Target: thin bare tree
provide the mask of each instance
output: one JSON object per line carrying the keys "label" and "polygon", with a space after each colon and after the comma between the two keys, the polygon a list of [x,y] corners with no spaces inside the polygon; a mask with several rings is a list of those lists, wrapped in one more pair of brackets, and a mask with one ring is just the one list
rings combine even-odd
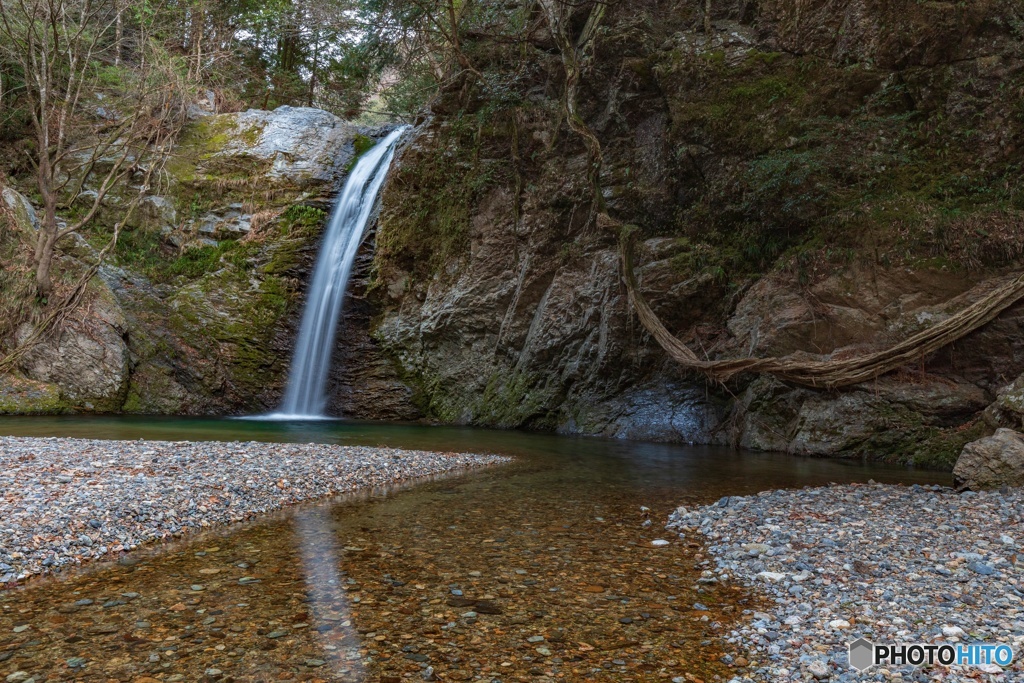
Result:
{"label": "thin bare tree", "polygon": [[[53,291],[52,263],[58,242],[92,223],[112,191],[123,188],[133,174],[145,175],[145,166],[167,151],[166,130],[176,116],[180,97],[169,69],[162,69],[154,55],[145,47],[146,35],[137,36],[137,63],[116,73],[120,87],[101,105],[96,99],[103,70],[122,61],[123,22],[126,5],[123,0],[0,0],[0,47],[7,60],[18,64],[24,75],[23,96],[36,143],[29,154],[41,203],[40,229],[36,239],[34,259],[36,292],[43,299]],[[83,199],[86,205],[71,222],[61,221],[60,212]],[[140,197],[147,188],[143,185],[133,188]],[[145,34],[145,24],[135,29]]]}

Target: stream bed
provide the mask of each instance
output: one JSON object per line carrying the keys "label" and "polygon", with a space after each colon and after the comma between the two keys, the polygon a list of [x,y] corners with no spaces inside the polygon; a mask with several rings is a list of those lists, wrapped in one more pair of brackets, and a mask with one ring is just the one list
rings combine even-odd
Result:
{"label": "stream bed", "polygon": [[709,503],[723,496],[838,482],[949,483],[948,474],[732,450],[470,429],[357,423],[344,421],[278,422],[169,418],[4,418],[0,418],[0,434],[89,438],[327,443],[514,455],[513,464],[293,508],[259,520],[188,537],[0,593],[0,677],[10,681],[322,681],[668,681],[727,680],[743,668],[722,663],[722,636],[746,611],[762,608],[761,598],[738,585],[698,583],[702,571],[714,566],[697,541],[677,538],[663,527],[675,506]]}

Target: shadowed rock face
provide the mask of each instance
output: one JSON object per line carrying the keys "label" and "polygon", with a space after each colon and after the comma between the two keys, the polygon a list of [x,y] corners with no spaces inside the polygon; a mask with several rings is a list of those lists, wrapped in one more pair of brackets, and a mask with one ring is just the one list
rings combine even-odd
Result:
{"label": "shadowed rock face", "polygon": [[[609,12],[581,91],[580,110],[603,144],[602,188],[611,216],[642,227],[636,270],[642,290],[661,319],[696,351],[712,357],[855,354],[899,341],[970,303],[970,289],[1019,265],[1021,254],[968,230],[960,250],[939,246],[933,235],[903,239],[922,197],[920,187],[891,173],[905,163],[938,183],[947,170],[888,155],[911,121],[958,121],[921,148],[942,148],[967,126],[968,110],[987,113],[980,120],[1007,120],[1013,105],[1001,95],[1004,80],[1021,81],[1021,37],[1000,20],[1018,12],[1005,2],[967,8],[949,3],[813,2],[713,3],[714,35],[709,39],[693,6],[643,4]],[[1001,388],[1024,371],[1024,306],[1014,307],[994,323],[915,366],[868,384],[830,393],[794,387],[766,378],[743,377],[723,388],[677,370],[632,316],[622,283],[615,236],[586,225],[585,148],[564,127],[527,106],[505,119],[487,119],[464,89],[446,93],[405,152],[382,202],[373,333],[394,360],[425,415],[438,421],[660,440],[724,443],[804,454],[879,457],[951,468],[963,444],[992,429],[979,418]],[[973,128],[974,151],[963,163],[1006,164],[1024,138],[1017,123]],[[538,33],[525,102],[558,105],[549,93],[561,93],[562,68]],[[902,209],[888,213],[870,203],[882,184]],[[424,203],[423,196],[459,198],[470,208],[464,215],[448,212],[445,202]],[[467,139],[462,117],[474,113],[486,120],[481,135]],[[879,214],[838,231],[831,227],[855,214]],[[498,178],[468,191],[458,177]]]}
{"label": "shadowed rock face", "polygon": [[354,271],[338,332],[328,387],[329,403],[327,413],[351,418],[396,421],[414,421],[424,416],[413,400],[413,390],[399,377],[399,368],[390,356],[383,352],[379,341],[370,334],[375,308],[365,299],[373,248],[372,238],[363,246]]}

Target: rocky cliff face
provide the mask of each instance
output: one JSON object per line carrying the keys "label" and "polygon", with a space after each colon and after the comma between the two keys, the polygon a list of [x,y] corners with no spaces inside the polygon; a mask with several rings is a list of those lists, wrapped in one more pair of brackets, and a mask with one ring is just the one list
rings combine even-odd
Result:
{"label": "rocky cliff face", "polygon": [[[44,339],[20,359],[17,375],[5,378],[0,401],[0,412],[118,412],[164,414],[231,414],[261,412],[276,406],[283,388],[306,281],[333,196],[357,155],[373,144],[376,131],[357,128],[324,111],[284,107],[272,112],[254,111],[214,116],[201,113],[188,129],[168,169],[168,180],[157,194],[148,195],[114,253],[91,284],[86,300],[54,334]],[[410,416],[399,384],[390,402],[368,400],[365,394],[387,377],[391,364],[374,362],[375,349],[366,332],[368,319],[357,307],[342,337],[347,349],[358,343],[367,361],[361,365],[345,364],[335,379],[338,410],[389,418]],[[58,257],[65,272],[77,272],[97,256],[89,239],[104,240],[102,225],[92,234],[64,244]],[[32,233],[31,204],[9,187],[3,196],[21,233]],[[13,333],[7,347],[24,341],[33,327],[27,322]]]}
{"label": "rocky cliff face", "polygon": [[[707,35],[698,3],[644,2],[610,8],[581,92],[580,111],[605,148],[601,182],[610,215],[644,230],[638,273],[643,291],[664,321],[696,350],[712,357],[856,353],[896,341],[968,303],[972,287],[1020,265],[1023,197],[1018,172],[1024,138],[1022,10],[1012,3],[792,2],[713,2],[713,32]],[[915,366],[862,387],[832,393],[792,387],[767,378],[745,377],[723,388],[679,372],[633,318],[622,283],[615,236],[586,221],[585,147],[565,128],[558,103],[563,74],[549,36],[540,28],[530,35],[525,64],[482,49],[474,54],[489,83],[474,90],[462,84],[444,95],[404,156],[384,198],[373,297],[380,309],[373,333],[399,364],[424,414],[443,421],[658,440],[712,442],[819,455],[867,456],[950,466],[963,443],[990,429],[980,413],[1024,368],[1019,340],[1024,308],[1016,307],[987,328]],[[497,105],[492,84],[503,79],[508,88]]]}
{"label": "rocky cliff face", "polygon": [[[579,111],[603,144],[601,185],[608,215],[642,228],[636,271],[642,290],[666,325],[695,350],[712,358],[791,354],[847,356],[890,344],[968,304],[977,289],[1020,268],[1024,247],[1021,153],[1024,143],[1024,13],[1010,0],[963,3],[732,0],[712,3],[712,32],[704,33],[703,2],[647,0],[610,7],[580,91]],[[1020,428],[1024,354],[1024,307],[1018,306],[990,325],[922,362],[867,385],[826,393],[749,375],[722,387],[678,370],[634,318],[622,281],[616,235],[591,220],[586,148],[565,126],[561,103],[564,69],[542,21],[531,21],[525,44],[472,39],[464,47],[484,78],[456,81],[410,137],[385,190],[379,228],[361,254],[332,379],[333,409],[354,417],[411,419],[669,441],[726,443],[805,454],[876,457],[950,467],[962,444],[1002,426]],[[352,160],[374,137],[321,111],[287,109],[198,118],[182,143],[167,186],[151,197],[92,291],[89,306],[0,384],[0,410],[111,410],[165,413],[240,413],[271,409],[280,397],[303,291],[331,196]],[[7,209],[31,232],[31,205],[5,191]],[[92,246],[88,239],[65,245],[63,259],[86,259]],[[586,4],[571,23],[583,25]]]}

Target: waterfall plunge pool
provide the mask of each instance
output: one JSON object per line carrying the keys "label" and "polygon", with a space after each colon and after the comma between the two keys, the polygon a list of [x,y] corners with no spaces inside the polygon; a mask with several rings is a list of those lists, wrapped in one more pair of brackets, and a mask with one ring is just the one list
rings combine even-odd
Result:
{"label": "waterfall plunge pool", "polygon": [[[276,681],[528,680],[603,681],[662,681],[688,674],[708,681],[735,674],[718,660],[728,650],[721,637],[745,609],[759,609],[758,597],[736,586],[698,586],[696,579],[709,560],[697,539],[677,539],[662,528],[670,510],[766,489],[858,481],[947,483],[950,475],[711,447],[694,447],[463,428],[325,421],[281,422],[175,418],[95,417],[3,417],[0,426],[3,435],[207,441],[315,442],[506,454],[517,458],[511,465],[295,508],[266,518],[132,553],[114,562],[0,593],[0,658],[0,674],[25,671],[41,680]],[[708,606],[705,622],[691,608],[696,602]],[[657,537],[672,541],[664,548],[650,546]]]}

